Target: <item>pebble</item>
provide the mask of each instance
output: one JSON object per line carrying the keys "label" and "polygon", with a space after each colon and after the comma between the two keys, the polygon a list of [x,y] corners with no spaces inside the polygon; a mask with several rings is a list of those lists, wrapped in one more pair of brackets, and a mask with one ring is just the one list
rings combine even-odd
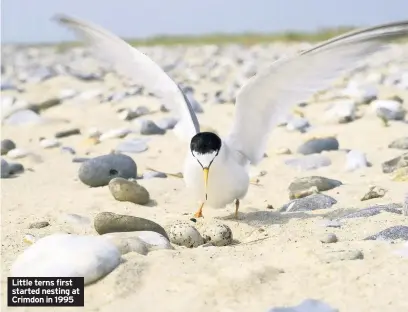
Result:
{"label": "pebble", "polygon": [[9,173],[12,175],[24,172],[24,170],[25,170],[23,165],[19,163],[9,163]]}
{"label": "pebble", "polygon": [[28,228],[31,229],[40,229],[48,226],[51,224],[47,221],[40,221],[31,223],[30,224]]}
{"label": "pebble", "polygon": [[4,178],[8,178],[10,175],[10,170],[9,165],[7,161],[3,159],[1,159],[1,176],[2,180]]}
{"label": "pebble", "polygon": [[359,250],[341,250],[337,251],[330,251],[326,253],[319,255],[320,260],[326,263],[330,263],[339,261],[356,260],[364,259],[364,254]]}
{"label": "pebble", "polygon": [[382,169],[383,173],[391,173],[400,168],[407,167],[408,165],[408,153],[405,153],[401,155],[390,160],[386,161],[382,163]]}
{"label": "pebble", "polygon": [[393,240],[408,240],[408,226],[404,226],[400,225],[399,226],[395,226],[388,228],[373,235],[367,237],[363,240],[388,240],[386,241]]}
{"label": "pebble", "polygon": [[59,141],[52,139],[42,139],[40,142],[40,146],[46,149],[48,149],[58,147],[61,145]]}
{"label": "pebble", "polygon": [[141,205],[146,205],[150,200],[150,196],[148,192],[144,187],[140,185],[134,180],[130,181],[121,177],[112,179],[109,183],[109,189],[112,195],[116,200],[121,201],[130,202]]}
{"label": "pebble", "polygon": [[312,155],[307,155],[297,158],[286,160],[285,159],[285,164],[298,170],[302,170],[304,171],[308,170],[312,170],[331,165],[331,160],[327,156],[319,154],[310,154]]}
{"label": "pebble", "polygon": [[169,237],[163,227],[156,223],[150,220],[138,217],[126,215],[122,215],[110,212],[101,212],[96,215],[94,219],[94,225],[95,229],[100,235],[108,233],[117,232],[149,231],[152,231],[160,234],[167,238]]}
{"label": "pebble", "polygon": [[331,207],[338,202],[333,198],[329,196],[322,194],[314,194],[299,199],[295,199],[286,204],[280,208],[279,212],[292,212],[307,211],[311,211],[321,209],[326,209]]}
{"label": "pebble", "polygon": [[336,243],[338,240],[337,236],[333,233],[326,233],[328,234],[324,234],[320,237],[320,241],[323,243]]}
{"label": "pebble", "polygon": [[10,151],[16,148],[16,144],[11,140],[7,139],[5,139],[1,141],[1,154],[2,156],[7,154]]}
{"label": "pebble", "polygon": [[99,139],[101,142],[104,141],[115,138],[123,138],[128,135],[131,131],[128,129],[123,128],[121,129],[113,129],[106,132],[100,135]]}
{"label": "pebble", "polygon": [[398,204],[389,204],[385,205],[378,205],[370,207],[368,207],[345,215],[340,219],[356,218],[365,217],[370,217],[378,214],[384,211],[390,213],[402,214],[401,213],[400,209],[399,211],[400,205]]}
{"label": "pebble", "polygon": [[408,137],[404,137],[397,139],[392,142],[388,145],[389,148],[402,149],[408,149]]}
{"label": "pebble", "polygon": [[84,277],[85,285],[94,282],[113,271],[120,264],[121,255],[116,246],[100,236],[89,236],[66,234],[54,234],[42,238],[30,246],[21,254],[17,258],[12,265],[11,270],[11,276],[40,277]]}
{"label": "pebble", "polygon": [[85,184],[92,187],[107,186],[112,179],[119,177],[126,179],[137,177],[137,168],[136,164],[132,158],[126,155],[120,154],[110,154],[96,157],[84,162],[79,169],[78,177]]}
{"label": "pebble", "polygon": [[131,139],[133,140],[128,140],[120,143],[116,148],[115,150],[116,152],[127,153],[140,153],[145,151],[149,148],[148,147],[146,140],[140,139]]}
{"label": "pebble", "polygon": [[205,224],[203,227],[199,228],[205,243],[210,243],[214,246],[226,246],[231,244],[233,240],[233,235],[231,229],[225,224],[217,222],[213,222],[209,224]]}
{"label": "pebble", "polygon": [[383,198],[387,191],[384,189],[376,186],[372,186],[369,190],[361,199],[361,201],[363,201],[378,198]]}
{"label": "pebble", "polygon": [[74,129],[70,129],[56,132],[55,134],[55,138],[63,138],[75,135],[77,135],[81,134],[80,129],[76,128],[72,128]]}
{"label": "pebble", "polygon": [[5,120],[5,124],[10,125],[20,125],[37,124],[42,122],[43,121],[42,117],[33,111],[31,110],[25,109],[27,110],[21,110],[16,112],[12,114]]}
{"label": "pebble", "polygon": [[309,190],[314,188],[320,192],[330,190],[339,186],[342,185],[342,182],[337,180],[327,178],[319,176],[310,176],[308,177],[304,177],[295,179],[288,187],[289,193],[289,198],[294,199],[304,197],[310,195]]}
{"label": "pebble", "polygon": [[355,150],[351,150],[347,153],[346,158],[346,163],[345,167],[347,171],[353,171],[364,168],[368,167],[369,165],[368,161],[365,154],[359,151]]}
{"label": "pebble", "polygon": [[200,233],[194,226],[187,222],[183,221],[178,221],[171,225],[168,230],[169,237],[171,243],[189,248],[197,247],[204,244],[204,240]]}
{"label": "pebble", "polygon": [[304,143],[300,146],[298,147],[297,152],[298,153],[305,155],[320,153],[323,151],[327,151],[338,150],[339,148],[339,144],[338,140],[334,137],[329,137],[325,138],[314,138]]}
{"label": "pebble", "polygon": [[339,310],[331,307],[331,306],[324,302],[318,300],[312,299],[306,299],[299,304],[300,305],[289,307],[278,307],[270,309],[266,312],[339,312]]}
{"label": "pebble", "polygon": [[153,171],[149,171],[144,173],[143,172],[142,178],[144,179],[161,178],[167,178],[167,174],[162,172]]}
{"label": "pebble", "polygon": [[162,135],[167,131],[161,128],[152,121],[150,120],[144,120],[140,121],[141,124],[140,129],[140,133],[143,135]]}
{"label": "pebble", "polygon": [[156,122],[157,126],[161,128],[161,129],[168,130],[174,129],[178,121],[176,118],[170,117],[166,117],[161,119],[157,121]]}

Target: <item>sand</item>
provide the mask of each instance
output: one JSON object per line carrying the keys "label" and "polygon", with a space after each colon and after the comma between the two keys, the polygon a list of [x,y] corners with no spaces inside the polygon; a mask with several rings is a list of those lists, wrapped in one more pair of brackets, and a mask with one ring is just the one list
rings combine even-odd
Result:
{"label": "sand", "polygon": [[[402,242],[366,241],[361,240],[390,226],[408,224],[407,217],[391,213],[383,213],[367,218],[350,219],[340,228],[328,228],[321,226],[321,222],[338,212],[394,202],[401,203],[408,187],[406,182],[392,182],[390,176],[381,172],[381,163],[401,154],[402,150],[388,149],[388,143],[408,133],[406,123],[394,122],[385,129],[377,117],[367,114],[362,118],[348,124],[323,123],[320,116],[326,105],[316,104],[304,109],[307,119],[316,127],[306,134],[288,131],[284,128],[277,128],[272,132],[267,150],[268,155],[254,171],[266,170],[267,174],[260,178],[260,185],[251,185],[248,194],[242,202],[239,220],[230,219],[234,211],[233,205],[222,210],[204,209],[205,220],[219,219],[231,228],[237,244],[224,247],[179,248],[152,252],[145,256],[133,253],[123,256],[127,261],[106,277],[85,289],[85,307],[81,311],[198,311],[266,311],[271,307],[296,305],[308,298],[319,299],[344,312],[399,312],[408,311],[408,259],[394,254],[402,246]],[[189,196],[182,179],[176,178],[141,180],[140,184],[146,187],[157,205],[150,207],[115,201],[107,187],[89,188],[78,180],[79,163],[71,163],[72,156],[63,153],[58,149],[45,150],[37,144],[40,137],[52,137],[56,131],[77,127],[84,130],[96,125],[102,131],[126,126],[114,113],[117,108],[144,105],[156,110],[161,102],[147,97],[136,97],[117,104],[70,100],[43,113],[50,121],[44,125],[2,126],[2,138],[12,138],[18,145],[40,155],[43,161],[39,163],[29,158],[19,160],[27,170],[17,177],[1,180],[2,275],[3,311],[77,311],[81,308],[7,308],[4,291],[11,262],[28,246],[22,241],[26,233],[39,237],[60,231],[72,231],[76,233],[97,234],[92,226],[76,226],[72,229],[58,221],[65,213],[75,213],[92,219],[97,213],[106,211],[143,217],[164,225],[176,220],[188,220],[198,207]],[[277,155],[276,150],[285,146],[293,151],[310,136],[336,134],[342,148],[363,150],[373,166],[356,172],[345,172],[345,153],[338,151],[324,153],[332,159],[332,165],[312,171],[298,171],[282,163],[294,155]],[[324,193],[339,201],[333,208],[306,213],[280,214],[278,208],[289,201],[288,186],[295,177],[317,175],[340,180],[344,185]],[[163,136],[154,136],[149,143],[149,151],[132,156],[138,166],[139,173],[150,167],[166,172],[180,172],[187,147],[171,132]],[[66,86],[79,89],[106,88],[101,82],[81,83],[71,78],[58,77],[26,88],[26,92],[20,96],[35,100],[50,97]],[[234,105],[204,105],[205,113],[199,115],[200,122],[213,128],[221,134],[227,133],[233,117]],[[84,145],[85,136],[73,136],[61,140],[65,146],[73,147],[79,156],[97,156],[109,153],[121,140],[113,139],[94,146]],[[361,250],[365,259],[325,263],[324,256],[340,250]],[[359,199],[367,192],[370,185],[376,185],[389,190],[384,197],[363,202]],[[324,233],[335,233],[340,241],[332,244],[321,244],[320,239]],[[30,222],[48,220],[51,225],[42,229],[27,229]],[[155,120],[168,115],[162,112],[146,117]],[[205,90],[209,85],[197,85],[196,90]],[[113,77],[107,84],[118,85]]]}

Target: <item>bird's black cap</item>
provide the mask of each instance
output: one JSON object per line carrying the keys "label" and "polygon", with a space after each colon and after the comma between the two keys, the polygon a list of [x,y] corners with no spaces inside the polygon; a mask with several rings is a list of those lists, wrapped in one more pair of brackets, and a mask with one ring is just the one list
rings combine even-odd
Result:
{"label": "bird's black cap", "polygon": [[191,140],[190,147],[191,151],[202,154],[217,152],[221,149],[222,142],[219,136],[214,133],[210,132],[198,132]]}

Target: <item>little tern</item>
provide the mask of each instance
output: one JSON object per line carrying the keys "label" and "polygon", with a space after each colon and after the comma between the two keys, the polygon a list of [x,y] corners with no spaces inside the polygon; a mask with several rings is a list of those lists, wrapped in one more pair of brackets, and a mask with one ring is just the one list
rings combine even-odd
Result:
{"label": "little tern", "polygon": [[357,62],[389,46],[390,40],[403,38],[408,35],[408,20],[355,30],[318,44],[307,50],[288,57],[279,59],[253,76],[239,91],[236,98],[234,120],[229,134],[222,138],[211,132],[200,132],[199,123],[188,99],[178,85],[150,58],[115,35],[95,24],[65,15],[59,15],[54,18],[59,23],[71,29],[93,49],[95,56],[111,64],[119,74],[129,78],[162,97],[167,105],[178,115],[179,121],[174,129],[176,134],[191,145],[185,159],[183,175],[187,187],[199,204],[199,208],[194,217],[201,217],[204,204],[216,208],[222,208],[235,201],[235,217],[238,218],[239,203],[247,193],[250,182],[249,173],[249,165],[256,165],[262,160],[266,147],[269,134],[273,128],[295,105],[304,101],[317,92],[328,88],[335,79],[355,66]]}

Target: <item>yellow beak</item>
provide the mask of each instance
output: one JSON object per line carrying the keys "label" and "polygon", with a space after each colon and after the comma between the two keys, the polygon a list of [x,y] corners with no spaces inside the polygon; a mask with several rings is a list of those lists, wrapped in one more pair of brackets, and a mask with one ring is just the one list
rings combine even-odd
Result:
{"label": "yellow beak", "polygon": [[205,187],[205,194],[207,200],[207,192],[208,180],[209,168],[203,168],[204,179]]}

